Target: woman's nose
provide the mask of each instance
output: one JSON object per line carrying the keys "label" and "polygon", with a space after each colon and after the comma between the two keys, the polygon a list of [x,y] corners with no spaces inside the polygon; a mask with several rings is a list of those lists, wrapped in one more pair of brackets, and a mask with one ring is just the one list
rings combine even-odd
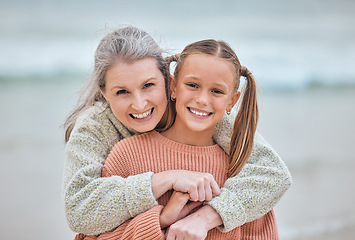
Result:
{"label": "woman's nose", "polygon": [[143,112],[143,111],[147,109],[145,109],[147,105],[147,101],[146,97],[142,94],[140,93],[136,93],[138,94],[134,94],[134,98],[132,104],[132,108],[139,112]]}

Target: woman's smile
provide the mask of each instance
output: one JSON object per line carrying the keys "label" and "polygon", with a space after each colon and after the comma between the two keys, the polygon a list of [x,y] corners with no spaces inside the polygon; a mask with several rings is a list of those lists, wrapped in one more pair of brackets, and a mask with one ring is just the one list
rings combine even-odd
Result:
{"label": "woman's smile", "polygon": [[155,108],[152,108],[147,110],[142,113],[133,113],[129,114],[133,119],[142,120],[149,120],[152,116],[154,109]]}

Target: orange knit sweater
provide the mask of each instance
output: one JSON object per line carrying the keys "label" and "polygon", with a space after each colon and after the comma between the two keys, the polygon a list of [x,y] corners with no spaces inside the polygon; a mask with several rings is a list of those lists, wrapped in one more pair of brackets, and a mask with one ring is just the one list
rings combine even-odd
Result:
{"label": "orange knit sweater", "polygon": [[[225,153],[218,145],[199,147],[181,144],[171,140],[154,131],[122,140],[114,146],[105,163],[102,172],[102,177],[108,177],[114,175],[118,175],[125,178],[129,176],[151,171],[156,173],[168,170],[174,170],[179,169],[203,172],[208,172],[212,174],[221,188],[227,179],[228,165],[228,157]],[[143,213],[128,221],[111,231],[95,236],[86,236],[82,234],[78,234],[75,239],[164,239],[164,233],[160,230],[159,220],[160,212],[168,201],[171,194],[171,190],[158,199],[159,205]],[[279,239],[277,229],[276,222],[273,210],[260,218],[226,233],[221,232],[215,228],[209,231],[206,239],[239,239],[264,240]]]}

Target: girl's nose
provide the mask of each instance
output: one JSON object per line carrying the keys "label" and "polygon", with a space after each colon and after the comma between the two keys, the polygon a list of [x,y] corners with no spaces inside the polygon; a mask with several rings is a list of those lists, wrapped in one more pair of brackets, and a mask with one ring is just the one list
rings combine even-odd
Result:
{"label": "girl's nose", "polygon": [[208,93],[204,91],[200,91],[196,96],[196,102],[202,105],[207,105],[209,101],[208,94]]}

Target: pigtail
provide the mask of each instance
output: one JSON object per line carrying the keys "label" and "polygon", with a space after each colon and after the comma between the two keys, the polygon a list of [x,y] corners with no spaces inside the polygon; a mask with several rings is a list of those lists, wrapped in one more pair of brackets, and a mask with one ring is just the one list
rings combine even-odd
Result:
{"label": "pigtail", "polygon": [[246,81],[242,102],[238,113],[235,120],[232,138],[231,138],[230,161],[229,172],[229,176],[232,177],[234,176],[240,171],[247,161],[251,153],[253,145],[258,119],[258,109],[256,91],[256,85],[254,77],[250,71],[245,67],[242,66],[240,72],[241,76],[245,77]]}
{"label": "pigtail", "polygon": [[[175,120],[176,114],[175,102],[172,101],[170,97],[170,86],[167,86],[168,90],[167,91],[168,103],[167,108],[161,120],[156,127],[155,130],[159,132],[163,132],[167,130],[173,125]],[[170,66],[172,62],[178,62],[179,58],[180,58],[180,54],[176,54],[165,58],[165,62],[168,76],[170,76],[170,70]],[[170,84],[169,80],[168,84]],[[170,81],[170,77],[169,78]]]}
{"label": "pigtail", "polygon": [[178,62],[181,54],[176,54],[165,58],[165,61],[167,65],[168,70],[170,70],[170,64],[173,62]]}

